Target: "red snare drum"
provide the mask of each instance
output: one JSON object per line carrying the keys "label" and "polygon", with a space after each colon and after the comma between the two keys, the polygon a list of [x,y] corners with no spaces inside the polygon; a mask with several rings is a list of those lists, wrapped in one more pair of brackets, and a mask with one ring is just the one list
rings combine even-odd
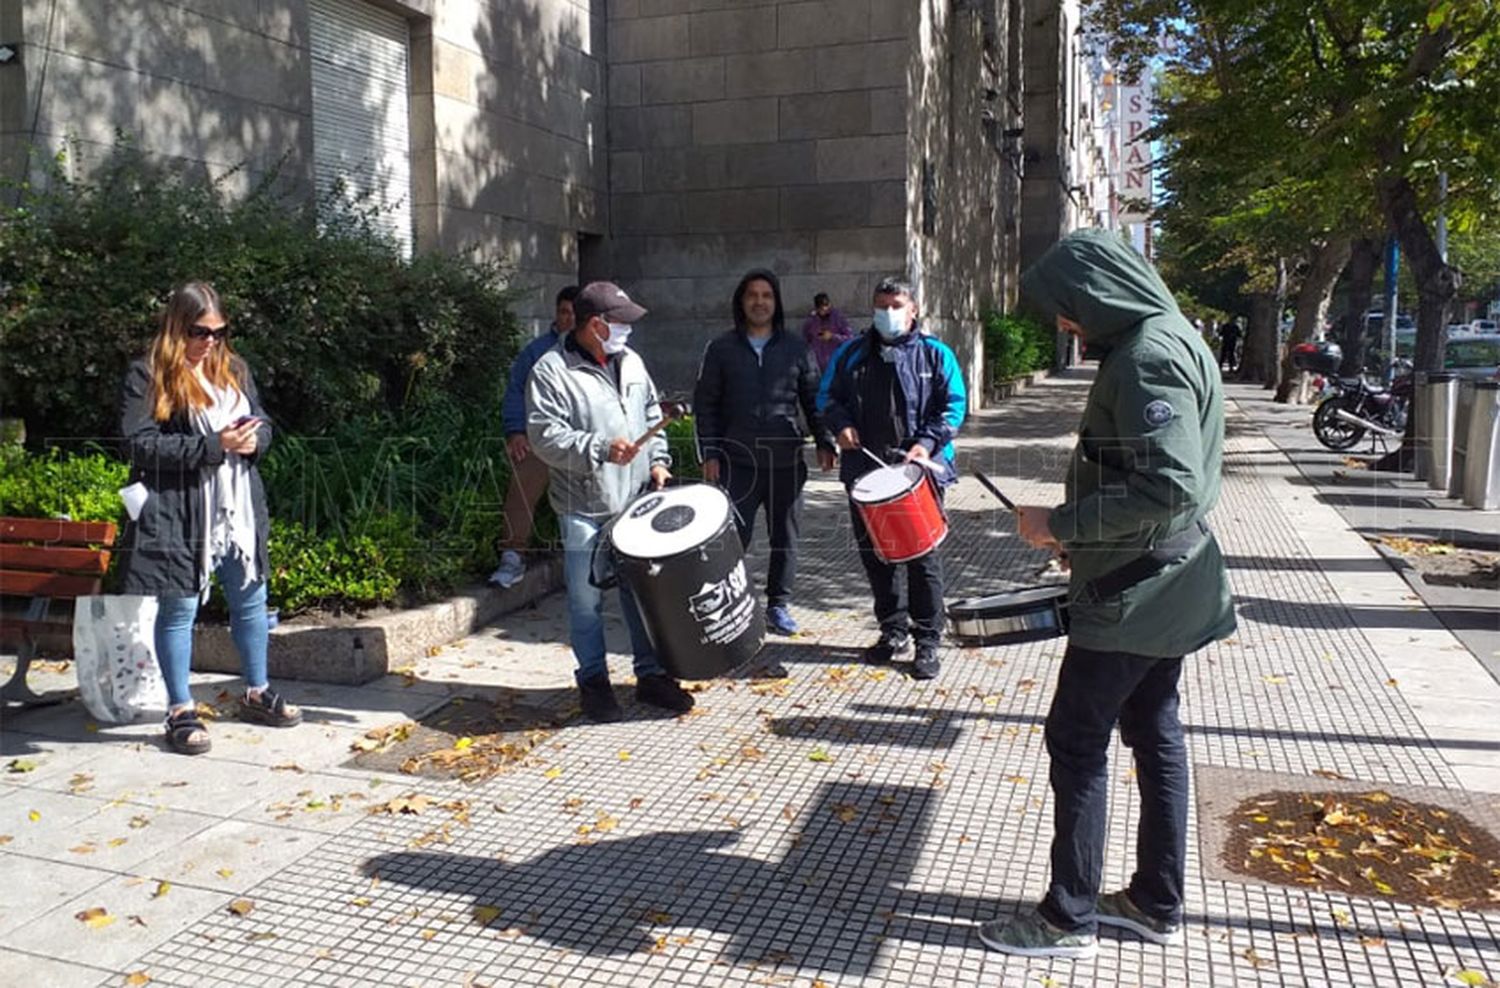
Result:
{"label": "red snare drum", "polygon": [[876,469],[859,479],[851,490],[851,498],[870,535],[875,552],[884,561],[892,564],[905,562],[922,557],[937,547],[948,534],[948,525],[929,472],[916,464],[908,463]]}

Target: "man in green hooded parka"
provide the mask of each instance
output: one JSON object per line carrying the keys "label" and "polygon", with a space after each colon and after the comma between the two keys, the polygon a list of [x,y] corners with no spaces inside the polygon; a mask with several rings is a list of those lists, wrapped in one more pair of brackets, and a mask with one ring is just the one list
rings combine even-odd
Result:
{"label": "man in green hooded parka", "polygon": [[[1126,928],[1157,944],[1181,942],[1189,769],[1177,702],[1183,657],[1236,628],[1222,556],[1204,520],[1219,495],[1224,426],[1222,389],[1214,355],[1180,312],[1172,295],[1151,265],[1114,232],[1087,229],[1065,236],[1022,275],[1022,301],[1102,355],[1066,478],[1064,503],[1055,507],[1023,506],[1017,509],[1019,534],[1034,545],[1052,548],[1070,566],[1070,634],[1045,732],[1055,804],[1050,887],[1036,910],[983,924],[980,937],[998,951],[1033,956],[1087,957],[1096,952],[1098,924]],[[1135,871],[1127,888],[1100,896],[1107,817],[1107,749],[1115,723],[1134,755],[1142,803]]]}

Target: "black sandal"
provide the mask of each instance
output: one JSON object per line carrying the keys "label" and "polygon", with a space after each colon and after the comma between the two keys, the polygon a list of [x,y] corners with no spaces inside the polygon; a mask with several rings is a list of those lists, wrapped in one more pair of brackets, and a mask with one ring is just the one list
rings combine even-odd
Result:
{"label": "black sandal", "polygon": [[254,696],[248,693],[241,696],[239,703],[239,715],[242,720],[277,727],[292,727],[302,723],[302,714],[300,710],[291,711],[286,700],[271,688],[267,687]]}
{"label": "black sandal", "polygon": [[[188,755],[196,755],[205,753],[211,749],[211,742],[207,735],[206,728],[193,709],[186,709],[174,714],[169,714],[165,722],[167,743],[175,752]],[[194,733],[201,735],[197,739],[193,738]]]}

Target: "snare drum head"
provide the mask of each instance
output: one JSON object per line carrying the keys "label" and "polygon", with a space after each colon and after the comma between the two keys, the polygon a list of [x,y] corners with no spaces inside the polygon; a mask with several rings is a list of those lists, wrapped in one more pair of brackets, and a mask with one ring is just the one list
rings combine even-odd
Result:
{"label": "snare drum head", "polygon": [[666,558],[694,548],[712,539],[729,522],[730,504],[726,495],[717,487],[706,484],[692,484],[649,492],[642,495],[625,508],[612,529],[612,542],[617,552],[627,556],[646,559]]}
{"label": "snare drum head", "polygon": [[871,504],[883,503],[899,496],[915,488],[923,480],[924,470],[915,464],[909,464],[891,465],[876,469],[860,478],[851,489],[851,498],[857,502]]}
{"label": "snare drum head", "polygon": [[1035,609],[1066,597],[1068,588],[1064,585],[1049,585],[1012,590],[981,597],[972,597],[957,602],[950,607],[951,612],[982,617],[1001,617]]}

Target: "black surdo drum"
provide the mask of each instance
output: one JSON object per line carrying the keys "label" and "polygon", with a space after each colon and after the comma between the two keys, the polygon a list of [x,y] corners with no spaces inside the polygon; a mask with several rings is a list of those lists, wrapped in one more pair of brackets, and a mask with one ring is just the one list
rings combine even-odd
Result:
{"label": "black surdo drum", "polygon": [[949,605],[947,612],[954,636],[966,645],[982,645],[1005,644],[1063,635],[1067,630],[1067,587],[1063,585],[1048,585],[1009,590],[986,596],[968,598]]}
{"label": "black surdo drum", "polygon": [[750,590],[742,545],[732,519],[730,500],[719,488],[706,484],[692,484],[647,492],[628,505],[613,524],[610,537],[617,573],[633,593],[663,669],[678,679],[699,680],[717,677],[754,657],[766,637],[764,619]]}

